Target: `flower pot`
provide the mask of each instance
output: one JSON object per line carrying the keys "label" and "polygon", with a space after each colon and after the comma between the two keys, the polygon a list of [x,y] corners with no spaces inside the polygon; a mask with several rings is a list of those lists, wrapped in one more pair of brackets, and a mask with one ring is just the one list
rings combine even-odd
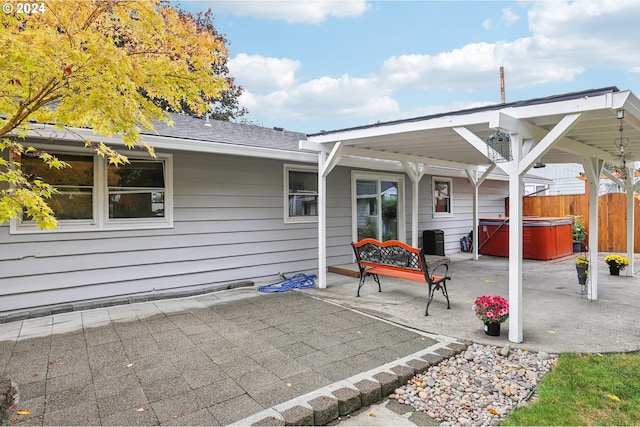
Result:
{"label": "flower pot", "polygon": [[619,276],[620,272],[620,268],[619,268],[616,266],[609,265],[610,276],[611,275]]}
{"label": "flower pot", "polygon": [[586,285],[588,265],[577,265],[576,267],[578,279],[580,285]]}
{"label": "flower pot", "polygon": [[499,336],[500,334],[500,323],[498,322],[493,322],[491,323],[485,323],[485,334],[489,335],[490,336]]}
{"label": "flower pot", "polygon": [[583,252],[583,243],[578,241],[573,241],[573,251],[574,253]]}

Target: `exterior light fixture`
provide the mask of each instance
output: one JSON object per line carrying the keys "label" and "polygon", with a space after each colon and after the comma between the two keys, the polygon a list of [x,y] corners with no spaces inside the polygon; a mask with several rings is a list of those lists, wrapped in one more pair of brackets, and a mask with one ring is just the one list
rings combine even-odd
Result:
{"label": "exterior light fixture", "polygon": [[534,169],[537,169],[546,167],[546,163],[543,162],[542,159],[539,159],[533,166]]}
{"label": "exterior light fixture", "polygon": [[618,169],[617,171],[619,175],[620,179],[625,180],[628,173],[626,165],[626,161],[629,154],[628,150],[629,144],[629,139],[623,136],[623,132],[624,128],[623,124],[624,120],[625,112],[624,110],[617,110],[617,117],[620,122],[619,127],[620,137],[615,139],[613,143],[618,153],[619,161]]}

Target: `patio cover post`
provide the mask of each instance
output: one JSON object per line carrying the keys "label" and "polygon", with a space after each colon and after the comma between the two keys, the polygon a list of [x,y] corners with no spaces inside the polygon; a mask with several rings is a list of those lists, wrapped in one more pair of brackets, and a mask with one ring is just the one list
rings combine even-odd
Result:
{"label": "patio cover post", "polygon": [[522,156],[521,135],[511,133],[513,161],[506,163],[505,168],[509,175],[509,299],[510,312],[509,317],[509,341],[516,343],[523,343],[522,282],[522,259],[523,255],[522,248],[522,175],[519,166]]}
{"label": "patio cover post", "polygon": [[320,150],[318,153],[318,287],[322,289],[327,288],[327,281],[326,236],[326,176],[324,173],[327,160],[326,152]]}
{"label": "patio cover post", "polygon": [[478,241],[479,239],[477,235],[479,219],[479,206],[478,202],[479,198],[479,187],[489,175],[496,167],[496,163],[492,163],[479,178],[478,175],[478,168],[468,169],[470,168],[465,169],[467,176],[473,187],[473,207],[472,230],[473,234],[472,243],[473,247],[472,251],[474,260],[479,260],[479,246]]}
{"label": "patio cover post", "polygon": [[589,262],[591,266],[589,279],[588,296],[588,300],[597,300],[598,274],[598,192],[600,177],[603,170],[604,162],[602,159],[591,157],[583,161],[583,166],[588,185],[589,195],[589,232],[588,236]]}
{"label": "patio cover post", "polygon": [[403,164],[406,172],[412,183],[412,205],[411,222],[412,226],[411,245],[412,246],[417,248],[419,246],[418,242],[419,236],[418,230],[419,200],[419,183],[425,172],[425,164],[410,163],[405,161]]}
{"label": "patio cover post", "polygon": [[627,220],[626,256],[629,261],[628,268],[625,269],[626,272],[626,276],[634,276],[634,230],[635,226],[634,205],[634,186],[633,179],[635,172],[635,168],[628,168],[625,184],[625,189],[627,197],[627,210],[626,214]]}

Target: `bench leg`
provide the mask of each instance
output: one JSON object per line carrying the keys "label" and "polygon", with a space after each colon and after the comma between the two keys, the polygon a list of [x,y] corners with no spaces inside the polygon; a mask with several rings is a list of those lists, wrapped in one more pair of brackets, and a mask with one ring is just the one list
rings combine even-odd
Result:
{"label": "bench leg", "polygon": [[450,309],[450,304],[448,294],[446,287],[446,282],[447,278],[445,278],[442,283],[441,286],[442,291],[447,301],[447,309]]}
{"label": "bench leg", "polygon": [[429,288],[428,292],[429,294],[427,303],[426,307],[425,316],[428,316],[428,310],[429,306],[433,299],[433,296],[436,290],[441,289],[443,294],[447,301],[447,309],[450,309],[450,303],[446,287],[446,283],[447,277],[443,281],[432,286],[429,282]]}
{"label": "bench leg", "polygon": [[432,287],[431,283],[429,283],[428,294],[428,298],[425,312],[425,316],[428,316],[428,309],[430,304],[433,299],[433,295],[436,289],[434,288],[436,287]]}
{"label": "bench leg", "polygon": [[[360,295],[360,289],[364,284],[366,278],[369,274],[365,272],[364,271],[361,275],[359,284],[356,297],[357,296],[358,298]],[[371,274],[377,284],[378,284],[379,292],[381,292],[381,287],[378,275],[374,274]]]}
{"label": "bench leg", "polygon": [[363,272],[361,272],[360,277],[359,286],[358,284],[357,295],[355,296],[359,297],[360,295],[360,289],[363,285],[367,275],[367,273]]}

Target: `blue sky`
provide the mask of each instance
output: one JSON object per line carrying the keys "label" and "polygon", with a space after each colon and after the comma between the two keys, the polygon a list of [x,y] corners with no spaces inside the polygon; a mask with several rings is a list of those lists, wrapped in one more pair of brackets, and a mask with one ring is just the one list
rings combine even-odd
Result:
{"label": "blue sky", "polygon": [[212,8],[215,15],[214,25],[228,40],[230,72],[245,91],[239,102],[250,111],[245,118],[253,124],[311,133],[500,103],[499,68],[505,67],[506,98],[508,102],[611,86],[640,93],[640,0],[454,1],[277,0],[183,1],[179,3],[190,12]]}

